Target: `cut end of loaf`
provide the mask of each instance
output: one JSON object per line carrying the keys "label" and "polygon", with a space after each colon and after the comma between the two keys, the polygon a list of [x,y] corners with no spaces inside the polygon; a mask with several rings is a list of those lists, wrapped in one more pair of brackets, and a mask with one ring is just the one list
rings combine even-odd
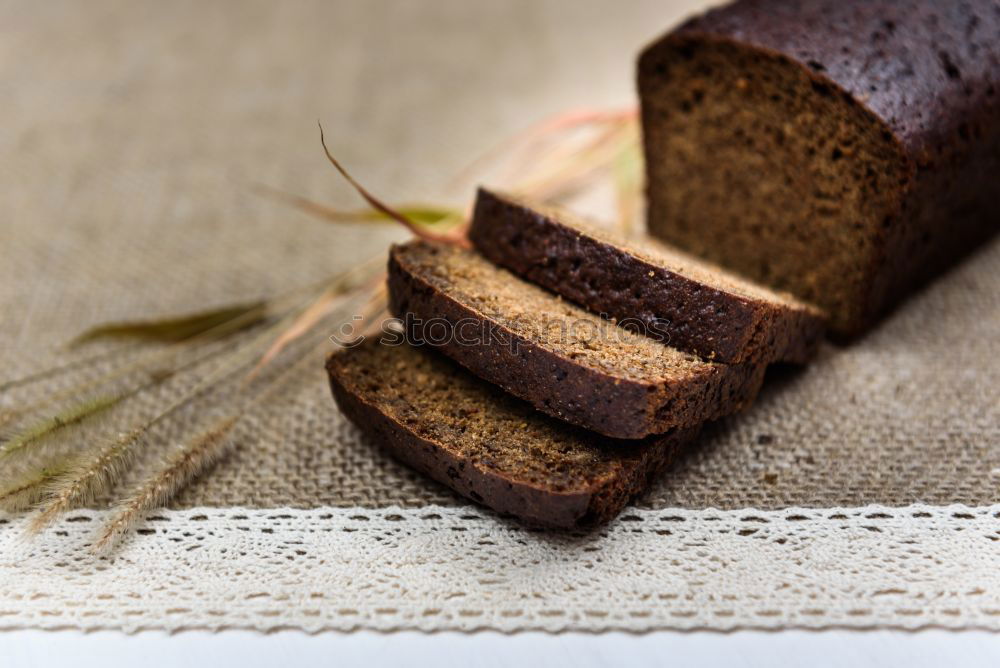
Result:
{"label": "cut end of loaf", "polygon": [[870,318],[864,296],[900,207],[900,196],[910,177],[909,167],[899,143],[877,118],[834,83],[797,62],[773,52],[726,39],[682,30],[650,46],[640,58],[639,77],[647,171],[650,233],[762,283],[792,293],[830,313],[830,328],[839,335],[855,334]]}

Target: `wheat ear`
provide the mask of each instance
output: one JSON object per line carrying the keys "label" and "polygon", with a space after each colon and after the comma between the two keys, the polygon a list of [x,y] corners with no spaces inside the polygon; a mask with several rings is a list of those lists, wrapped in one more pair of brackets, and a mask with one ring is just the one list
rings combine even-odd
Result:
{"label": "wheat ear", "polygon": [[19,512],[28,509],[40,501],[46,493],[45,483],[61,472],[61,468],[50,468],[41,469],[28,478],[23,479],[14,486],[0,492],[0,509],[10,512]]}
{"label": "wheat ear", "polygon": [[64,474],[56,477],[45,487],[44,494],[50,500],[29,524],[29,532],[37,533],[53,522],[59,514],[71,508],[91,501],[110,487],[120,476],[131,460],[135,446],[148,431],[144,427],[123,433],[95,450],[83,453],[72,460]]}
{"label": "wheat ear", "polygon": [[236,415],[221,420],[189,441],[165,461],[165,465],[152,477],[136,488],[130,496],[117,506],[115,515],[105,526],[94,547],[98,551],[105,551],[121,536],[126,533],[145,512],[164,503],[192,479],[224,455],[232,443],[230,436],[232,430],[238,419]]}
{"label": "wheat ear", "polygon": [[110,394],[86,399],[67,408],[26,427],[0,446],[0,458],[5,458],[13,453],[37,444],[57,432],[82,423],[93,417],[102,414],[122,401],[125,395],[121,394]]}

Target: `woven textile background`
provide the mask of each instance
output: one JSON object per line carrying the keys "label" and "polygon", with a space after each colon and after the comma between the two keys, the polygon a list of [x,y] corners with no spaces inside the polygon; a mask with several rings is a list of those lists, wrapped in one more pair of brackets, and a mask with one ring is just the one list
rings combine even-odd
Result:
{"label": "woven textile background", "polygon": [[[365,226],[331,227],[252,192],[253,183],[267,184],[346,207],[358,202],[321,157],[315,120],[323,120],[332,149],[371,189],[393,200],[435,200],[452,174],[498,141],[543,116],[579,106],[612,107],[633,104],[633,61],[641,45],[703,3],[677,1],[534,1],[143,2],[0,2],[0,376],[14,378],[72,358],[58,346],[92,323],[181,312],[264,296],[314,281],[404,236],[396,229]],[[698,448],[685,457],[637,504],[644,514],[681,509],[691,523],[720,511],[810,509],[965,504],[984,539],[968,543],[969,564],[998,559],[996,513],[979,511],[1000,501],[1000,244],[995,241],[903,306],[875,332],[849,348],[825,346],[818,361],[805,370],[775,370],[753,410],[709,427]],[[173,502],[186,523],[193,509],[443,509],[461,514],[465,501],[387,459],[339,415],[330,398],[319,357],[293,390],[241,430],[237,451]],[[0,590],[0,626],[39,625],[23,604],[32,575],[10,558]],[[921,623],[1000,627],[1000,577],[978,583],[981,613],[926,612]],[[634,629],[692,625],[669,614],[675,599],[666,598],[651,617],[627,617],[628,600],[593,602]],[[469,624],[429,620],[353,624],[372,627],[468,628]],[[911,602],[859,619],[859,624],[899,624]],[[105,610],[89,620],[73,616],[66,626],[130,626]],[[948,562],[924,551],[942,570],[919,571],[922,582],[947,581]],[[409,537],[436,530],[418,515],[402,514]],[[682,566],[653,563],[650,578],[684,577]],[[934,545],[948,545],[948,512],[933,522]],[[605,628],[580,611],[568,623],[544,628]],[[690,587],[726,596],[707,570]],[[139,624],[183,629],[184,614]],[[898,550],[897,524],[887,523],[885,551]],[[763,626],[799,623],[781,615],[758,619]],[[280,624],[267,616],[259,625],[240,616],[237,625],[266,628]],[[443,559],[462,546],[433,540]],[[72,601],[77,571],[58,595]],[[530,622],[484,624],[507,629],[539,626]],[[668,535],[648,530],[640,541],[666,541]],[[698,617],[701,626],[733,627],[731,616],[716,624]],[[360,566],[353,579],[362,592],[367,572]],[[143,559],[142,541],[156,537],[139,535],[132,550]],[[487,550],[485,559],[504,562],[504,552]],[[476,522],[496,521],[470,508]],[[563,555],[586,549],[569,541]],[[865,543],[877,560],[880,542]],[[353,627],[332,622],[308,628]],[[33,388],[44,395],[58,382]],[[802,590],[802,608],[815,590]],[[828,623],[851,624],[843,614]]]}

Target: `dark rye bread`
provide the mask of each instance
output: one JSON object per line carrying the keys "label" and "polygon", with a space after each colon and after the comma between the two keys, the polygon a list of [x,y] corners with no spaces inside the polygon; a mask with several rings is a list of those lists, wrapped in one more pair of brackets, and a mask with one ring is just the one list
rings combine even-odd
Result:
{"label": "dark rye bread", "polygon": [[333,395],[344,414],[396,458],[472,500],[537,525],[566,528],[582,527],[605,522],[617,515],[630,498],[642,491],[679,448],[695,438],[697,427],[637,442],[615,442],[549,418],[434,352],[406,345],[389,346],[373,341],[334,354],[326,361]]}
{"label": "dark rye bread", "polygon": [[730,365],[708,362],[611,323],[499,268],[474,251],[416,241],[390,249],[389,284],[390,309],[403,320],[408,338],[435,346],[479,376],[528,401],[544,413],[615,438],[636,439],[677,427],[691,426],[741,410],[753,400],[763,380],[764,365],[753,363]]}
{"label": "dark rye bread", "polygon": [[478,250],[490,260],[535,283],[600,314],[636,325],[637,331],[656,332],[673,347],[716,361],[727,363],[781,361],[803,363],[813,355],[823,334],[823,316],[817,309],[789,296],[766,289],[653,239],[628,239],[584,222],[566,211],[545,207],[480,188],[468,236]]}
{"label": "dark rye bread", "polygon": [[790,292],[827,310],[832,330],[844,337],[860,333],[900,299],[1000,228],[1000,212],[993,202],[1000,162],[1000,0],[743,0],[690,20],[643,51],[638,70],[647,172],[649,230],[669,242],[758,281]]}

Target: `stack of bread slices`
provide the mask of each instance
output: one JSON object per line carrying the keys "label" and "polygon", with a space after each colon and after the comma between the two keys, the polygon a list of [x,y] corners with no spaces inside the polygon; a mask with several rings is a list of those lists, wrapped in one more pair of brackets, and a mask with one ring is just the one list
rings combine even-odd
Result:
{"label": "stack of bread slices", "polygon": [[468,235],[473,249],[418,240],[391,248],[389,258],[389,304],[401,327],[401,336],[372,339],[332,354],[327,364],[334,395],[343,412],[393,456],[473,500],[536,525],[574,528],[610,520],[681,450],[695,440],[702,424],[739,411],[752,403],[772,362],[804,363],[813,355],[824,331],[824,315],[817,309],[788,295],[769,290],[652,239],[625,239],[559,211],[480,189]]}

